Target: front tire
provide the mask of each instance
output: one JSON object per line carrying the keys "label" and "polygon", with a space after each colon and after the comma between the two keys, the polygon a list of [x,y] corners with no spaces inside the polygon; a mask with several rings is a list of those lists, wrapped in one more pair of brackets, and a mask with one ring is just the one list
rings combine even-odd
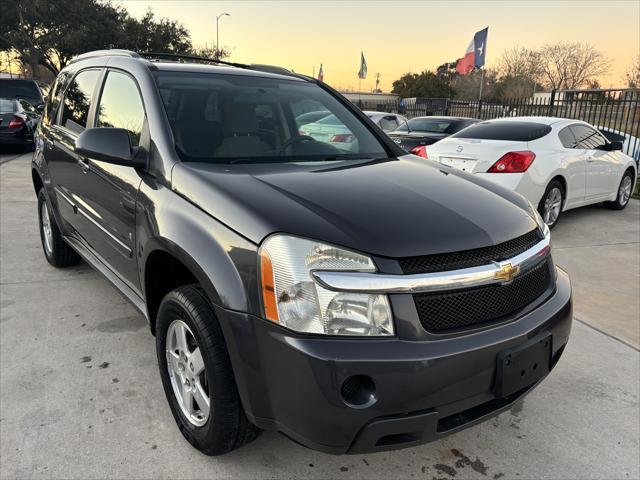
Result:
{"label": "front tire", "polygon": [[156,322],[156,340],[157,356],[164,389],[173,415],[182,434],[195,448],[208,455],[218,455],[227,453],[255,439],[260,431],[248,421],[242,407],[222,331],[204,291],[198,285],[187,285],[176,289],[167,294],[161,302]]}
{"label": "front tire", "polygon": [[563,185],[557,180],[553,180],[548,185],[538,207],[538,210],[544,221],[550,229],[554,228],[558,221],[564,204],[565,196],[565,191]]}
{"label": "front tire", "polygon": [[631,170],[627,170],[623,176],[618,189],[616,199],[616,201],[604,202],[604,206],[609,209],[616,210],[621,210],[625,208],[629,202],[632,192],[634,182],[633,181],[633,173]]}
{"label": "front tire", "polygon": [[38,194],[39,231],[45,257],[51,265],[58,268],[62,268],[74,265],[81,261],[81,257],[64,241],[45,195],[43,187]]}

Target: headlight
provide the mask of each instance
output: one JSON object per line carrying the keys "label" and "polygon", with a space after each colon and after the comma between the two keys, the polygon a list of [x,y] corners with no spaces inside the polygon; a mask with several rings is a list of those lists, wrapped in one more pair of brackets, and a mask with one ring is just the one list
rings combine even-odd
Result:
{"label": "headlight", "polygon": [[544,221],[544,220],[538,211],[530,201],[528,202],[529,206],[530,214],[534,217],[543,234],[545,237],[551,233],[548,226]]}
{"label": "headlight", "polygon": [[370,272],[376,271],[373,261],[367,256],[322,243],[287,235],[277,234],[266,239],[259,250],[262,300],[265,318],[298,332],[333,335],[379,336],[389,336],[394,334],[391,311],[387,296],[333,291],[322,288],[310,277],[313,270],[341,271],[339,270]]}

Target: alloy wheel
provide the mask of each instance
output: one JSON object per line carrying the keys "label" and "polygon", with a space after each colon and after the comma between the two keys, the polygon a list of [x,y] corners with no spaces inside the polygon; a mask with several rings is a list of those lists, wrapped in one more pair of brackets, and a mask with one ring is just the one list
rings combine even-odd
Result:
{"label": "alloy wheel", "polygon": [[44,241],[44,245],[47,255],[51,257],[53,250],[53,243],[52,230],[51,219],[49,214],[49,210],[46,202],[42,202],[41,207],[41,219]]}
{"label": "alloy wheel", "polygon": [[623,206],[628,202],[631,195],[632,183],[633,183],[631,177],[627,174],[623,179],[619,188],[618,197],[619,204]]}
{"label": "alloy wheel", "polygon": [[206,423],[210,413],[210,394],[203,357],[194,335],[188,326],[184,321],[177,319],[172,322],[168,328],[166,340],[166,355],[168,370],[174,395],[184,416],[195,426],[200,427]]}
{"label": "alloy wheel", "polygon": [[546,224],[550,226],[554,224],[557,220],[560,214],[562,203],[562,194],[559,188],[555,187],[549,191],[547,196],[545,200],[543,212],[543,219]]}

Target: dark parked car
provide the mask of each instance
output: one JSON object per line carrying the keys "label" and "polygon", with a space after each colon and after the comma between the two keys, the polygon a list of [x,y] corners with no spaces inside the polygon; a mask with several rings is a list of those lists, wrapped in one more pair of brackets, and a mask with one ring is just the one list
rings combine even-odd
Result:
{"label": "dark parked car", "polygon": [[[472,175],[405,154],[354,105],[323,83],[279,68],[219,63],[210,65],[152,59],[131,52],[112,50],[81,55],[61,72],[49,97],[32,166],[44,255],[53,266],[66,267],[84,259],[107,278],[147,318],[155,338],[161,378],[174,417],[185,439],[208,455],[228,452],[255,438],[260,429],[277,430],[305,446],[331,453],[379,451],[416,445],[458,431],[504,411],[535,387],[557,363],[569,338],[572,319],[571,287],[567,274],[553,265],[549,232],[533,206],[517,194]],[[298,133],[294,112],[309,100],[324,106],[354,137],[358,148],[348,152]]]}
{"label": "dark parked car", "polygon": [[42,92],[40,88],[35,80],[23,79],[0,78],[0,98],[11,99],[22,99],[27,101],[37,109],[41,108],[44,103]]}
{"label": "dark parked car", "polygon": [[34,135],[40,119],[40,113],[31,104],[24,100],[6,99],[0,98],[0,146],[5,145],[12,145],[30,147],[34,146]]}
{"label": "dark parked car", "polygon": [[478,119],[458,117],[440,117],[430,116],[428,117],[416,117],[401,125],[395,130],[388,133],[395,143],[408,152],[415,154],[426,158],[424,146],[430,145],[463,129],[479,121]]}

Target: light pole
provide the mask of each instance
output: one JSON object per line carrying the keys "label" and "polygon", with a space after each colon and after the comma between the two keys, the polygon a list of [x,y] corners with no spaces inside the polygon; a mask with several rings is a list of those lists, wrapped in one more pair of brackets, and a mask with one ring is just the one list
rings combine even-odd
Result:
{"label": "light pole", "polygon": [[226,16],[230,16],[230,14],[228,13],[222,13],[222,14],[216,16],[216,54],[215,59],[218,60],[219,58],[220,47],[219,40],[219,21],[221,17]]}

